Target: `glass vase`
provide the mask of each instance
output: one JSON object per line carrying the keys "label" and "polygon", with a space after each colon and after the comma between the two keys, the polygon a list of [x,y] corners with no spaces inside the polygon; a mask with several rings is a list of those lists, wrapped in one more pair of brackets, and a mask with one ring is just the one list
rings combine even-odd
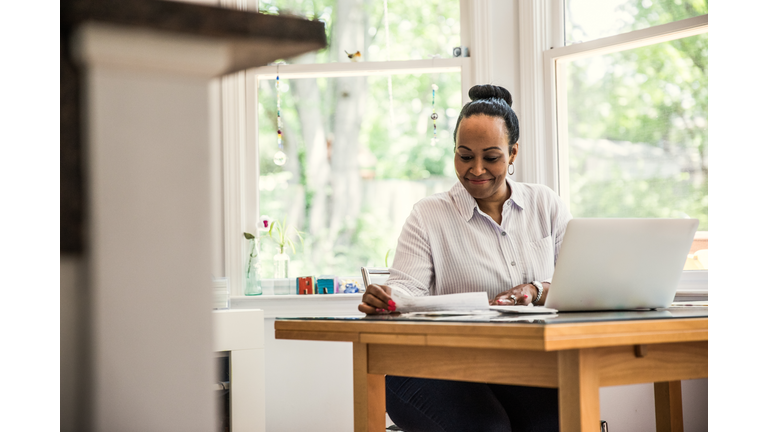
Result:
{"label": "glass vase", "polygon": [[273,256],[274,268],[274,278],[279,279],[288,278],[289,266],[290,260],[289,256],[285,253],[283,247],[277,247],[277,253]]}
{"label": "glass vase", "polygon": [[248,296],[262,295],[261,278],[260,272],[261,270],[261,264],[258,256],[259,252],[259,244],[258,239],[250,239],[248,247],[249,252],[246,270],[245,285],[245,290],[244,294]]}

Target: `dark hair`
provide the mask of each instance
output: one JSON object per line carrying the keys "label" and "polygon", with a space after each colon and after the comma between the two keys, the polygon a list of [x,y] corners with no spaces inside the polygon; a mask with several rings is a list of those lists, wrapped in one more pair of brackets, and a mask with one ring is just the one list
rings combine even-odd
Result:
{"label": "dark hair", "polygon": [[458,117],[454,133],[454,144],[456,144],[456,137],[459,126],[463,118],[475,115],[485,115],[493,117],[498,117],[503,119],[507,129],[509,151],[511,155],[513,145],[518,142],[519,136],[519,124],[517,116],[511,107],[512,103],[512,97],[509,91],[502,87],[491,85],[475,85],[469,91],[470,102],[463,107]]}

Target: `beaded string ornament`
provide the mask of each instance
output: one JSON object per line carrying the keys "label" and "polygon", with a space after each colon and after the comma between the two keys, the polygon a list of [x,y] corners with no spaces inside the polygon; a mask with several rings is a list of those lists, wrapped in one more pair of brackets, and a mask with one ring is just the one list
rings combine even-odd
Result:
{"label": "beaded string ornament", "polygon": [[435,101],[436,91],[438,90],[438,86],[434,83],[432,86],[432,105],[433,113],[431,114],[431,118],[433,121],[433,136],[431,140],[431,145],[435,147],[437,140],[437,129],[436,120],[438,119],[438,115],[436,112]]}
{"label": "beaded string ornament", "polygon": [[276,82],[277,106],[277,138],[278,150],[274,156],[273,161],[276,165],[281,166],[285,164],[287,160],[287,157],[283,150],[282,133],[281,103],[280,92],[279,63],[276,66],[277,66]]}
{"label": "beaded string ornament", "polygon": [[[383,3],[385,34],[386,58],[387,61],[390,61],[390,41],[389,32],[388,9],[388,1],[384,0]],[[390,127],[393,128],[395,124],[394,113],[393,94],[392,77],[390,73],[387,79],[388,84],[389,106]]]}

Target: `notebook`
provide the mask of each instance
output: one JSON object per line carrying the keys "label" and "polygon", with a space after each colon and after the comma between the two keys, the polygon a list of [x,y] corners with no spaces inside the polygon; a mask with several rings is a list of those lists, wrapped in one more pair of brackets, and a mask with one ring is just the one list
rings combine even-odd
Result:
{"label": "notebook", "polygon": [[567,226],[544,307],[567,311],[622,310],[668,308],[674,299],[679,280],[698,225],[698,219],[572,219]]}

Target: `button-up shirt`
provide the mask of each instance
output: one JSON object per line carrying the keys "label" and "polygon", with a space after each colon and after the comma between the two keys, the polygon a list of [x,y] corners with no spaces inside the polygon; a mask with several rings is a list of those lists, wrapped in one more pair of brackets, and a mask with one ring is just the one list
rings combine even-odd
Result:
{"label": "button-up shirt", "polygon": [[545,185],[517,183],[507,179],[512,195],[503,204],[501,225],[480,209],[476,201],[459,181],[448,191],[425,198],[416,203],[401,232],[387,284],[401,294],[419,296],[485,291],[491,298],[518,285],[535,281],[550,282],[570,215],[559,196]]}

